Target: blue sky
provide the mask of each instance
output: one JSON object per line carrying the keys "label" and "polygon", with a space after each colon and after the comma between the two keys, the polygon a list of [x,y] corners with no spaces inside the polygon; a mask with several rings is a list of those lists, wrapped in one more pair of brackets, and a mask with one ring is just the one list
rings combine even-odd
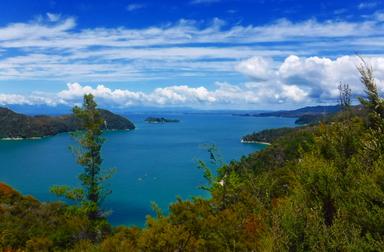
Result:
{"label": "blue sky", "polygon": [[379,90],[384,91],[384,3],[380,1],[344,1],[242,0],[133,1],[59,0],[35,1],[1,0],[0,5],[0,105],[20,104],[25,105],[46,104],[51,106],[62,105],[72,105],[80,101],[84,93],[93,93],[103,106],[127,108],[134,106],[189,107],[208,109],[268,109],[291,108],[314,104],[331,104],[337,100],[337,86],[339,82],[346,82],[350,84],[355,95],[363,94],[356,70],[359,60],[356,55],[363,55],[375,70]]}

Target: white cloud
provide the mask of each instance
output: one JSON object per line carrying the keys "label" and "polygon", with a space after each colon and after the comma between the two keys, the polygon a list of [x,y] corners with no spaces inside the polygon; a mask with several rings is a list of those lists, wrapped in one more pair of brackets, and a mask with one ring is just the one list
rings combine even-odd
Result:
{"label": "white cloud", "polygon": [[[1,42],[0,47],[9,48],[25,48],[29,47],[67,49],[78,49],[95,46],[118,47],[173,45],[189,43],[234,43],[238,44],[247,43],[286,41],[291,39],[306,38],[312,39],[317,38],[362,37],[384,35],[384,31],[380,30],[381,25],[374,21],[375,15],[363,22],[329,21],[319,22],[313,19],[295,23],[285,19],[281,19],[269,24],[258,26],[246,26],[236,25],[224,30],[223,26],[225,22],[216,18],[208,25],[202,25],[201,23],[189,20],[181,20],[177,23],[165,26],[152,27],[140,29],[131,29],[123,27],[113,28],[96,28],[77,31],[72,30],[76,24],[74,18],[59,19],[55,24],[40,22],[10,24],[0,28]],[[52,41],[47,41],[48,37]]]}
{"label": "white cloud", "polygon": [[[37,44],[44,41],[54,40],[59,37],[65,35],[67,31],[68,31],[75,27],[76,24],[74,18],[66,18],[68,19],[61,20],[52,24],[45,24],[33,22],[31,23],[17,23],[11,24],[5,27],[0,27],[0,48],[7,48],[12,47],[12,43],[17,42],[27,42],[25,46],[20,45],[20,47],[28,47],[28,43],[32,43],[33,42]],[[7,46],[8,42],[11,46]]]}
{"label": "white cloud", "polygon": [[[321,100],[326,101],[337,98],[338,94],[337,86],[341,82],[348,83],[355,95],[363,95],[363,87],[360,81],[356,67],[361,64],[360,58],[356,56],[342,56],[334,59],[323,57],[299,57],[295,55],[291,55],[285,59],[282,63],[273,62],[266,65],[264,61],[260,59],[256,60],[251,59],[240,63],[239,66],[246,64],[248,71],[244,71],[241,67],[237,67],[238,70],[245,74],[250,78],[260,80],[265,79],[265,71],[259,70],[268,68],[270,73],[267,81],[281,87],[281,92],[280,96],[285,96],[294,101],[298,101],[311,98],[314,101],[320,102]],[[366,59],[372,66],[375,71],[379,90],[384,91],[384,57],[371,57]]]}
{"label": "white cloud", "polygon": [[[380,13],[376,13],[359,22],[337,20],[319,21],[313,19],[300,22],[293,22],[283,19],[259,26],[230,25],[217,18],[208,23],[189,20],[184,20],[166,25],[135,29],[126,27],[78,29],[74,17],[63,17],[59,14],[47,13],[47,19],[37,20],[26,23],[15,23],[0,27],[0,79],[27,79],[97,81],[119,81],[167,78],[171,75],[176,77],[185,75],[204,76],[207,72],[228,75],[237,62],[256,56],[253,60],[277,57],[286,57],[292,54],[301,56],[316,55],[350,54],[356,52],[363,54],[384,54],[384,31]],[[255,69],[248,69],[245,61],[243,66],[239,66],[239,72],[250,71],[254,73]],[[132,3],[131,9],[138,8],[137,4]]]}
{"label": "white cloud", "polygon": [[[338,56],[352,54],[356,51],[367,57],[375,69],[379,88],[384,91],[384,40],[383,13],[377,12],[359,21],[327,20],[321,21],[313,19],[296,22],[284,19],[258,26],[230,25],[217,18],[208,23],[189,20],[181,20],[175,23],[138,29],[126,27],[81,29],[77,27],[76,19],[72,17],[63,17],[59,14],[47,13],[46,17],[26,23],[12,23],[0,28],[0,80],[51,80],[107,83],[111,81],[119,81],[123,83],[140,80],[167,80],[172,83],[178,83],[181,76],[203,77],[215,75],[218,81],[213,89],[198,85],[199,79],[192,85],[170,85],[147,92],[133,91],[126,89],[111,89],[103,85],[94,87],[73,83],[57,94],[37,94],[22,96],[15,94],[0,94],[0,104],[9,104],[15,102],[23,104],[71,104],[79,101],[84,93],[91,92],[105,104],[122,107],[141,104],[159,106],[174,105],[199,106],[223,106],[252,107],[286,102],[292,104],[334,99],[337,95],[337,86],[340,81],[348,82],[357,95],[362,92],[355,66],[360,62],[355,56]],[[238,79],[243,75],[249,77],[249,82],[236,85],[224,82],[234,75]],[[133,3],[126,10],[133,10],[143,7]],[[210,1],[199,0],[196,4]],[[309,55],[322,55],[315,58]],[[175,79],[169,81],[170,75]]]}
{"label": "white cloud", "polygon": [[32,104],[25,96],[16,94],[0,94],[0,103],[1,105],[14,104],[26,104],[30,105]]}
{"label": "white cloud", "polygon": [[282,85],[282,96],[295,102],[300,102],[306,99],[308,95],[308,93],[297,86],[295,85]]}
{"label": "white cloud", "polygon": [[285,102],[295,103],[305,101],[306,93],[299,88],[293,85],[274,86],[264,83],[258,83],[252,82],[239,85],[235,85],[221,82],[217,82],[215,89],[209,90],[205,87],[192,87],[185,85],[177,85],[160,88],[157,88],[150,92],[131,91],[127,89],[110,89],[104,85],[100,85],[93,87],[76,83],[68,83],[66,89],[54,94],[35,94],[27,96],[12,94],[0,94],[0,105],[15,104],[25,104],[29,105],[44,104],[52,106],[60,104],[65,104],[70,106],[80,103],[84,94],[93,94],[101,107],[114,107],[127,108],[131,106],[141,105],[146,106],[188,106],[198,108],[225,108],[229,106],[231,108],[238,107],[249,108],[256,105],[263,105],[267,104],[274,105]]}
{"label": "white cloud", "polygon": [[255,56],[251,58],[243,61],[236,65],[235,69],[241,73],[251,77],[255,80],[265,81],[266,80],[272,75],[273,67],[273,63],[272,59],[264,57],[256,56]]}
{"label": "white cloud", "polygon": [[57,96],[62,99],[69,102],[75,102],[81,100],[84,94],[92,93],[92,94],[103,103],[123,107],[133,105],[182,105],[187,104],[192,105],[215,102],[215,99],[205,87],[199,87],[195,88],[184,85],[176,86],[172,86],[161,88],[157,88],[153,91],[149,93],[136,92],[120,89],[111,90],[103,85],[99,85],[95,88],[88,86],[83,86],[78,83],[70,83],[66,86],[69,88],[58,93]]}
{"label": "white cloud", "polygon": [[4,106],[5,105],[15,105],[13,104],[22,105],[42,105],[55,106],[61,104],[67,104],[67,102],[61,99],[55,95],[50,94],[38,93],[38,92],[30,95],[10,94],[8,94],[0,93],[0,105]]}
{"label": "white cloud", "polygon": [[48,17],[49,21],[54,22],[56,22],[60,20],[61,16],[60,14],[51,13],[47,12],[49,13],[46,13],[47,17]]}
{"label": "white cloud", "polygon": [[[89,93],[93,94],[101,106],[112,107],[127,107],[136,105],[153,106],[188,106],[200,108],[267,108],[278,107],[278,104],[285,104],[286,107],[317,103],[333,103],[337,102],[338,92],[337,86],[341,82],[348,83],[351,87],[354,95],[363,95],[363,88],[356,68],[361,62],[357,56],[342,56],[334,59],[323,57],[299,57],[295,55],[291,55],[281,62],[274,61],[270,58],[253,57],[238,63],[237,69],[249,77],[250,81],[242,84],[231,84],[227,82],[216,82],[213,90],[202,86],[175,85],[158,88],[148,92],[134,91],[127,89],[112,89],[104,85],[98,85],[94,87],[77,83],[68,83],[67,88],[55,94],[37,93],[27,96],[12,94],[0,94],[0,104],[45,104],[52,105],[63,104],[72,105],[81,102],[83,95]],[[379,90],[384,93],[384,57],[370,57],[365,59],[373,67]]]}

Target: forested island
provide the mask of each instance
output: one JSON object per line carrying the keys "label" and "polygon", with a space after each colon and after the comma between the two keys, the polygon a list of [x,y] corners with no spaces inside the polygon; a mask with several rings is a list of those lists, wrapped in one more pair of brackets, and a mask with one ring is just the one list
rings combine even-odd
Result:
{"label": "forested island", "polygon": [[101,173],[101,125],[97,111],[91,106],[93,97],[86,97],[83,108],[74,110],[76,118],[86,124],[86,132],[82,135],[80,143],[85,150],[77,159],[84,170],[80,177],[82,188],[58,187],[51,191],[75,201],[73,205],[58,202],[42,203],[30,196],[23,196],[7,185],[0,184],[0,249],[7,251],[184,251],[383,251],[384,244],[384,99],[380,97],[371,68],[363,64],[359,69],[367,96],[361,98],[361,110],[353,110],[348,100],[348,92],[340,94],[341,110],[327,121],[303,127],[280,130],[279,137],[272,138],[269,133],[265,133],[265,140],[271,141],[271,145],[260,151],[227,164],[221,162],[213,148],[208,148],[209,164],[200,160],[199,165],[207,182],[203,188],[211,194],[206,198],[196,197],[185,200],[178,198],[169,207],[169,213],[165,214],[154,204],[155,216],[148,216],[145,227],[111,227],[101,204],[102,198],[107,196],[105,186],[99,182],[110,178]]}
{"label": "forested island", "polygon": [[[78,120],[73,115],[51,116],[40,115],[34,116],[30,116],[17,113],[7,108],[0,108],[0,139],[15,139],[36,138],[55,135],[59,133],[75,131],[80,129],[81,127]],[[113,113],[107,110],[99,109],[104,122],[102,128],[108,130],[131,130],[135,128],[135,126],[131,121],[124,117]]]}
{"label": "forested island", "polygon": [[151,123],[176,123],[181,122],[177,119],[170,119],[162,117],[149,117],[145,119],[146,122]]}

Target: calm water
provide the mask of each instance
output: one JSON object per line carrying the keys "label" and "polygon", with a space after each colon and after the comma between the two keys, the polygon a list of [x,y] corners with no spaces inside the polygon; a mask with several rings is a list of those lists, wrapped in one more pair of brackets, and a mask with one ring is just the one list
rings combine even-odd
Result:
{"label": "calm water", "polygon": [[[105,203],[107,209],[112,209],[110,220],[113,224],[129,224],[144,225],[146,214],[152,214],[150,203],[155,202],[166,211],[168,204],[176,200],[176,196],[187,198],[193,195],[207,196],[205,192],[197,188],[204,183],[202,173],[197,167],[196,160],[208,158],[207,151],[201,146],[208,143],[217,145],[219,152],[227,162],[238,159],[242,156],[261,149],[263,145],[253,144],[240,144],[240,137],[251,132],[269,128],[288,126],[294,126],[294,118],[265,118],[232,116],[228,114],[161,114],[161,116],[180,119],[181,123],[157,124],[148,124],[143,121],[149,114],[132,114],[128,116],[138,128],[129,132],[121,131],[109,132],[105,134],[107,140],[103,148],[104,168],[117,167],[117,172],[110,181],[112,192]],[[49,191],[50,186],[60,184],[77,185],[77,175],[82,169],[76,165],[73,155],[67,147],[75,143],[67,133],[56,136],[38,140],[8,141],[0,141],[0,181],[4,181],[23,193],[32,195],[41,200],[52,200],[56,199]]]}

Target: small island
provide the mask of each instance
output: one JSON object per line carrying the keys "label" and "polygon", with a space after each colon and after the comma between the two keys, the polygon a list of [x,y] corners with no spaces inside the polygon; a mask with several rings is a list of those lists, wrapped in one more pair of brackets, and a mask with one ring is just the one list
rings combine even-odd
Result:
{"label": "small island", "polygon": [[176,123],[180,122],[179,120],[175,119],[170,119],[162,117],[149,117],[145,119],[146,122],[155,124],[160,123]]}

